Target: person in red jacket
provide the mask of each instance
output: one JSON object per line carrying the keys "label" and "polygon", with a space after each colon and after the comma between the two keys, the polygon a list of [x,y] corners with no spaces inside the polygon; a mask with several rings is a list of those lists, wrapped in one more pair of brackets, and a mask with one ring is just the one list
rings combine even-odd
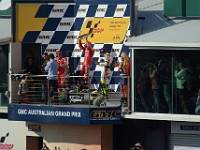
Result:
{"label": "person in red jacket", "polygon": [[84,59],[84,63],[83,61],[82,66],[80,74],[82,76],[88,76],[89,74],[89,72],[92,66],[92,60],[94,53],[94,51],[91,47],[91,42],[88,41],[86,37],[86,42],[85,46],[82,46],[82,43],[80,38],[78,41],[79,47],[82,51],[83,49],[84,55],[85,53]]}
{"label": "person in red jacket", "polygon": [[56,55],[57,57],[55,59],[59,65],[58,74],[58,87],[60,91],[62,87],[63,89],[63,87],[65,83],[65,79],[67,64],[66,60],[63,56],[62,58],[62,52],[60,50],[56,50]]}

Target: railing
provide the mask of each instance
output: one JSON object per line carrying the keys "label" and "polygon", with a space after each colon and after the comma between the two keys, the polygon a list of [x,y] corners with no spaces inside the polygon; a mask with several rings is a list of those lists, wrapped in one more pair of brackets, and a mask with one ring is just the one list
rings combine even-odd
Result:
{"label": "railing", "polygon": [[[125,99],[121,97],[121,91],[116,91],[115,87],[120,85],[107,85],[106,82],[96,82],[98,81],[93,82],[91,76],[66,76],[61,78],[61,81],[63,81],[63,85],[58,83],[55,92],[52,91],[53,87],[50,86],[51,84],[46,75],[34,75],[16,74],[12,74],[8,76],[13,80],[11,80],[10,93],[10,102],[20,104],[31,104],[58,105],[62,105],[78,107],[84,106],[91,107],[116,107],[122,105],[128,107],[130,103],[129,98]],[[98,79],[101,77],[92,77]],[[129,80],[128,81],[128,85],[130,85]],[[120,78],[119,76],[115,78]],[[123,99],[123,104],[122,102]]]}

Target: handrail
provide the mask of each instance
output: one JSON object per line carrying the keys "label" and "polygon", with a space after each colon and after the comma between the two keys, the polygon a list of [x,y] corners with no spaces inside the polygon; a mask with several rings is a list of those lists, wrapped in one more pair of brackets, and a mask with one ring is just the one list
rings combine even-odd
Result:
{"label": "handrail", "polygon": [[[121,92],[114,89],[110,88],[111,85],[103,85],[108,87],[103,87],[108,93],[108,97],[104,96],[96,100],[97,96],[103,95],[100,87],[101,83],[97,81],[93,84],[97,86],[97,89],[93,88],[91,88],[91,79],[94,78],[102,78],[99,76],[79,76],[75,75],[71,76],[67,75],[61,78],[65,78],[65,82],[62,86],[58,85],[57,94],[59,99],[55,100],[54,101],[54,97],[52,97],[50,92],[51,90],[49,86],[49,80],[46,79],[47,75],[41,75],[21,74],[9,74],[8,76],[12,79],[11,82],[11,89],[10,87],[11,93],[11,103],[20,103],[33,104],[56,105],[64,105],[68,106],[68,105],[77,107],[78,106],[98,107],[121,106]],[[25,85],[21,85],[22,80],[26,75],[29,79]],[[113,78],[120,78],[120,76],[113,76],[107,78]],[[128,96],[127,104],[129,105],[125,107],[129,107],[130,101]],[[100,104],[94,103],[95,100],[100,102]],[[25,88],[26,92],[25,90],[23,94],[23,89],[19,89],[21,88]],[[85,88],[83,84],[83,83],[86,83]],[[129,79],[128,81],[128,86],[129,84]],[[20,86],[24,86],[24,87],[20,87]],[[79,87],[77,86],[81,86],[81,88]]]}

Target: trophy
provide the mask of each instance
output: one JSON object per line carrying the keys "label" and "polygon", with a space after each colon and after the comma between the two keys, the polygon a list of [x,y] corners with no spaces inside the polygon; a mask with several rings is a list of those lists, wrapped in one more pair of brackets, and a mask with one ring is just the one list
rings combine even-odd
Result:
{"label": "trophy", "polygon": [[80,36],[79,35],[79,39],[86,39],[89,35],[93,33],[93,29],[89,29],[91,30],[87,33]]}

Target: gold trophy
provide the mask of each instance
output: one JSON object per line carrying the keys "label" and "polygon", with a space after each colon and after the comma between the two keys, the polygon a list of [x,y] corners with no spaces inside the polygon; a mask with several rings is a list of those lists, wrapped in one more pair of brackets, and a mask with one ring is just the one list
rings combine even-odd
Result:
{"label": "gold trophy", "polygon": [[93,29],[89,29],[91,30],[87,33],[79,36],[79,39],[86,39],[89,35],[93,33]]}

